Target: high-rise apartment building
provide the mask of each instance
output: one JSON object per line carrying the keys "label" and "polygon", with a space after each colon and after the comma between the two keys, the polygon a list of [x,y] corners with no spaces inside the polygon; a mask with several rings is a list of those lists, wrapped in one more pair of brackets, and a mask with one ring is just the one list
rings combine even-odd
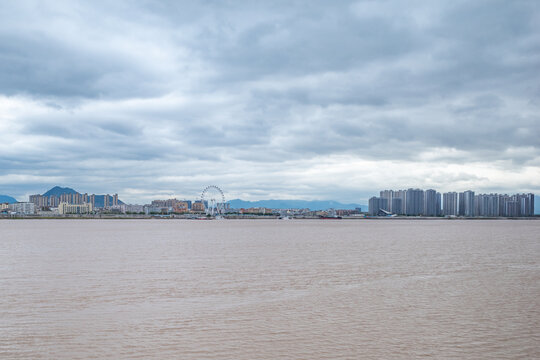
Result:
{"label": "high-rise apartment building", "polygon": [[500,207],[500,196],[497,194],[480,194],[475,196],[474,204],[475,210],[474,209],[475,216],[488,217],[494,217],[501,216]]}
{"label": "high-rise apartment building", "polygon": [[171,199],[163,200],[153,200],[151,203],[152,206],[157,207],[165,207],[172,208],[177,206],[177,205],[180,201],[175,198]]}
{"label": "high-rise apartment building", "polygon": [[458,196],[457,192],[449,192],[443,194],[443,215],[448,216],[457,216],[458,214]]}
{"label": "high-rise apartment building", "polygon": [[392,207],[392,204],[394,192],[393,190],[382,190],[384,191],[380,191],[380,197],[381,199],[385,199],[385,208],[383,208],[383,210],[391,212],[395,212],[394,211]]}
{"label": "high-rise apartment building", "polygon": [[475,216],[474,207],[474,192],[469,190],[459,194],[459,215],[468,217],[472,217]]}
{"label": "high-rise apartment building", "polygon": [[513,195],[491,194],[476,194],[471,190],[460,193],[448,192],[444,194],[441,202],[441,194],[432,189],[424,191],[420,189],[409,189],[407,190],[382,190],[379,197],[370,198],[369,207],[370,215],[377,215],[380,209],[397,214],[435,216],[441,215],[450,216],[461,216],[472,217],[476,216],[487,217],[495,217],[499,216],[512,217],[534,216],[534,193]]}
{"label": "high-rise apartment building", "polygon": [[424,191],[420,189],[415,189],[409,188],[411,189],[406,190],[405,199],[406,199],[405,210],[405,215],[415,216],[422,215],[424,210]]}
{"label": "high-rise apartment building", "polygon": [[519,216],[519,207],[520,209],[519,203],[514,195],[505,199],[504,206],[504,216],[513,217],[515,217]]}
{"label": "high-rise apartment building", "polygon": [[388,208],[388,200],[387,198],[377,197],[373,197],[369,199],[368,208],[369,206],[369,214],[373,216],[377,216],[378,215],[380,210],[381,210],[390,211],[386,209]]}
{"label": "high-rise apartment building", "polygon": [[424,203],[423,216],[440,216],[441,198],[441,194],[432,189],[424,191]]}
{"label": "high-rise apartment building", "polygon": [[[62,193],[64,194],[45,196],[39,194],[31,195],[30,196],[28,201],[34,203],[35,207],[38,209],[46,207],[58,207],[60,203],[79,205],[88,203],[91,204],[94,210],[96,207],[96,194],[88,195],[87,193],[83,194],[77,193]],[[104,207],[107,208],[119,206],[121,202],[119,199],[118,194],[114,194],[112,197],[108,194],[104,196]]]}
{"label": "high-rise apartment building", "polygon": [[394,213],[400,215],[405,214],[406,200],[406,190],[397,190],[399,191],[394,191],[393,199],[393,203]]}
{"label": "high-rise apartment building", "polygon": [[519,210],[520,216],[534,216],[534,194],[530,193],[528,194],[517,194],[520,209]]}
{"label": "high-rise apartment building", "polygon": [[392,213],[400,215],[403,214],[403,199],[398,197],[394,197],[392,200],[392,206],[391,204]]}
{"label": "high-rise apartment building", "polygon": [[60,201],[59,202],[59,197],[55,195],[51,195],[50,197],[49,195],[49,206],[52,207],[57,207],[59,205]]}
{"label": "high-rise apartment building", "polygon": [[380,198],[385,199],[384,210],[388,211],[394,214],[404,214],[403,204],[405,204],[405,195],[406,191],[402,190],[395,191],[393,190],[384,190],[380,192]]}
{"label": "high-rise apartment building", "polygon": [[66,202],[75,203],[72,201],[77,201],[77,199],[72,197],[71,194],[61,194],[59,197],[54,195],[44,196],[39,194],[34,195],[29,195],[29,202],[33,202],[36,208],[53,207],[57,207],[62,198]]}

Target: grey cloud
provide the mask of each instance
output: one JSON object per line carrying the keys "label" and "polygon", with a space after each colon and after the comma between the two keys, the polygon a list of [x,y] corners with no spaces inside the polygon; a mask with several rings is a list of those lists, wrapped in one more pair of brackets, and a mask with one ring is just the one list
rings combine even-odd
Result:
{"label": "grey cloud", "polygon": [[243,29],[237,29],[231,42],[227,32],[219,32],[210,35],[206,32],[200,34],[200,43],[207,44],[207,50],[204,54],[220,69],[218,80],[229,82],[251,80],[270,75],[283,74],[296,76],[324,71],[346,71],[372,61],[385,61],[410,52],[425,45],[423,36],[416,36],[407,29],[396,28],[388,19],[371,19],[357,20],[350,12],[347,6],[325,5],[315,8],[317,13],[304,16],[303,9],[295,9],[277,12],[278,16],[271,16]]}
{"label": "grey cloud", "polygon": [[84,50],[70,48],[44,36],[31,37],[3,35],[0,39],[2,56],[0,62],[2,82],[0,88],[4,94],[11,95],[19,93],[48,97],[87,97],[94,98],[102,96],[118,96],[117,90],[109,82],[123,83],[122,96],[135,96],[139,94],[137,83],[145,83],[145,74],[133,69],[128,69],[132,64],[114,59],[114,55],[108,56],[104,54],[99,55],[89,54]]}
{"label": "grey cloud", "polygon": [[[112,30],[117,28],[111,25],[112,21],[105,16],[107,8],[102,9],[103,13],[96,13],[92,8],[78,4],[43,4],[31,2],[3,3],[0,7],[0,45],[0,91],[6,95],[23,94],[45,98],[86,98],[155,96],[166,91],[163,86],[167,79],[164,74],[146,66],[143,61],[160,61],[151,57],[151,52],[144,53],[144,39],[140,39],[126,31],[122,33],[106,33],[107,29]],[[115,46],[108,41],[116,37],[122,37],[126,44],[130,42],[135,43],[134,47]]]}
{"label": "grey cloud", "polygon": [[[344,155],[357,159],[434,164],[440,162],[451,164],[502,162],[516,170],[539,163],[540,105],[539,101],[540,14],[534,1],[460,1],[451,3],[382,1],[378,2],[326,1],[227,2],[165,1],[157,3],[136,2],[4,3],[0,5],[0,98],[29,103],[38,110],[6,110],[0,124],[16,123],[6,141],[12,147],[0,156],[0,168],[3,173],[60,176],[83,182],[84,176],[95,176],[99,181],[126,187],[126,180],[115,180],[116,175],[149,188],[153,178],[182,174],[224,177],[233,189],[239,176],[230,181],[228,173],[245,171],[253,178],[244,180],[254,184],[261,180],[249,169],[259,163],[269,180],[263,191],[271,192],[284,170],[279,166],[284,160],[310,163],[316,159]],[[315,190],[306,185],[304,195]],[[27,145],[17,139],[29,138]],[[162,184],[169,189],[175,182]],[[481,181],[470,176],[467,181]]]}

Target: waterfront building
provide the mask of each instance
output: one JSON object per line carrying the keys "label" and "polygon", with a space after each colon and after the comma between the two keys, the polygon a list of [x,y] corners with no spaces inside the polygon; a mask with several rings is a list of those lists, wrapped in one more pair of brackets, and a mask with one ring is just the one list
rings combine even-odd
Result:
{"label": "waterfront building", "polygon": [[143,205],[131,204],[126,204],[124,208],[126,213],[134,213],[132,214],[144,213],[144,207]]}
{"label": "waterfront building", "polygon": [[[381,210],[387,211],[391,213],[401,215],[406,214],[407,194],[407,190],[384,190],[380,192],[380,197],[376,199],[383,199],[381,200],[375,200],[374,206],[378,207],[375,215]],[[421,209],[417,211],[419,214],[423,212],[423,203]],[[414,198],[414,196],[411,197]]]}
{"label": "waterfront building", "polygon": [[13,212],[17,214],[30,215],[35,214],[35,204],[32,202],[17,202],[15,203],[9,204],[8,209]]}
{"label": "waterfront building", "polygon": [[384,190],[380,192],[380,198],[385,200],[385,208],[380,208],[383,210],[388,211],[394,214],[404,214],[405,212],[404,206],[406,197],[406,190]]}
{"label": "waterfront building", "polygon": [[48,206],[48,198],[43,196],[39,194],[35,194],[37,195],[30,195],[29,198],[29,202],[33,203],[36,206],[34,207],[40,208]]}
{"label": "waterfront building", "polygon": [[399,191],[394,191],[393,198],[393,205],[394,213],[400,215],[401,215],[405,214],[406,208],[405,210],[406,204],[406,190],[397,190]]}
{"label": "waterfront building", "polygon": [[474,204],[475,208],[475,216],[488,217],[494,217],[501,216],[499,201],[500,201],[500,196],[497,194],[480,194],[475,196]]}
{"label": "waterfront building", "polygon": [[197,212],[203,212],[205,211],[205,207],[203,203],[200,201],[194,201],[192,205],[192,211]]}
{"label": "waterfront building", "polygon": [[359,215],[361,211],[359,210],[361,209],[357,208],[353,210],[347,209],[336,209],[335,211],[335,215],[338,216],[352,216]]}
{"label": "waterfront building", "polygon": [[439,216],[441,211],[441,194],[436,191],[432,189],[429,189],[424,192],[424,203],[423,216]]}
{"label": "waterfront building", "polygon": [[504,216],[511,217],[515,217],[519,216],[519,203],[515,198],[515,196],[511,197],[509,197],[505,199],[504,206]]}
{"label": "waterfront building", "polygon": [[513,217],[534,216],[534,194],[530,193],[526,194],[505,195],[493,193],[476,195],[470,190],[461,193],[453,192],[444,193],[441,205],[441,194],[432,189],[424,191],[419,189],[398,190],[400,191],[388,190],[380,191],[380,197],[372,197],[369,201],[369,215],[378,215],[381,209],[395,214],[437,216],[442,214],[446,216],[461,216],[472,217],[476,216],[485,217]]}
{"label": "waterfront building", "polygon": [[78,193],[71,194],[72,201],[71,199],[72,204],[81,204],[82,202],[82,195]]}
{"label": "waterfront building", "polygon": [[368,208],[369,206],[369,212],[368,210],[369,215],[373,216],[377,216],[378,215],[380,210],[386,210],[388,206],[387,203],[388,199],[386,198],[377,197],[373,197],[369,199]]}
{"label": "waterfront building", "polygon": [[457,216],[458,214],[458,196],[457,192],[449,192],[443,194],[443,209],[442,214],[446,216]]}
{"label": "waterfront building", "polygon": [[72,204],[80,204],[84,202],[85,196],[88,194],[83,195],[79,194],[69,194],[60,194],[60,196],[51,195],[49,196],[44,196],[39,194],[31,195],[29,197],[29,202],[33,202],[36,208],[57,207],[60,202],[66,202]]}
{"label": "waterfront building", "polygon": [[385,207],[383,208],[381,207],[382,210],[390,211],[391,212],[396,212],[393,208],[394,191],[392,190],[382,190],[384,191],[380,191],[380,198],[385,200],[384,203]]}
{"label": "waterfront building", "polygon": [[490,195],[486,195],[487,199],[484,204],[482,212],[487,216],[494,217],[500,216],[499,209],[499,199],[500,199],[498,194],[488,194]]}
{"label": "waterfront building", "polygon": [[459,215],[462,216],[471,217],[475,216],[474,200],[475,194],[473,191],[469,190],[459,194]]}
{"label": "waterfront building", "polygon": [[519,203],[519,210],[520,216],[534,216],[534,194],[530,193],[528,194],[517,194],[517,196]]}
{"label": "waterfront building", "polygon": [[48,200],[49,206],[50,207],[57,207],[60,202],[58,196],[52,195],[50,196],[49,197],[49,202]]}
{"label": "waterfront building", "polygon": [[253,207],[251,208],[246,208],[248,209],[243,208],[239,209],[239,213],[241,214],[245,214],[260,215],[273,214],[274,211],[272,209],[261,207]]}
{"label": "waterfront building", "polygon": [[514,217],[523,216],[534,216],[534,195],[531,193],[527,194],[516,194],[512,196],[505,195],[501,195],[499,199],[499,206],[500,216]]}
{"label": "waterfront building", "polygon": [[151,206],[158,207],[168,207],[173,208],[177,206],[177,205],[180,201],[175,198],[171,199],[165,200],[154,200],[151,202]]}
{"label": "waterfront building", "polygon": [[189,211],[188,203],[184,201],[177,201],[174,207],[173,206],[173,211],[177,213],[184,213]]}
{"label": "waterfront building", "polygon": [[492,217],[502,216],[507,217],[534,216],[534,194],[516,194],[510,196],[506,194],[480,194],[475,196],[474,205],[475,216]]}
{"label": "waterfront building", "polygon": [[144,208],[144,212],[146,215],[157,214],[169,214],[172,210],[172,208],[167,207],[155,206],[149,205],[145,205]]}
{"label": "waterfront building", "polygon": [[69,214],[88,214],[92,212],[93,208],[91,204],[90,203],[76,204],[72,204],[65,202],[61,202],[58,207],[58,212],[60,215]]}
{"label": "waterfront building", "polygon": [[120,204],[118,205],[113,205],[109,206],[107,210],[108,212],[117,214],[120,213],[124,213],[126,212],[126,208],[125,204]]}
{"label": "waterfront building", "polygon": [[424,191],[420,189],[413,189],[411,188],[406,191],[405,197],[406,195],[405,215],[415,216],[422,215],[424,211]]}
{"label": "waterfront building", "polygon": [[[29,201],[35,204],[36,208],[40,209],[48,207],[50,208],[57,207],[60,203],[77,204],[91,203],[93,209],[96,209],[96,194],[88,195],[87,193],[83,194],[77,193],[62,193],[64,194],[45,196],[38,194],[29,196]],[[112,208],[110,207],[117,209],[121,204],[117,193],[112,196],[108,194],[103,196],[103,207],[107,209]]]}
{"label": "waterfront building", "polygon": [[392,204],[391,209],[392,207],[392,213],[397,214],[403,214],[403,199],[399,197],[394,197],[392,200]]}

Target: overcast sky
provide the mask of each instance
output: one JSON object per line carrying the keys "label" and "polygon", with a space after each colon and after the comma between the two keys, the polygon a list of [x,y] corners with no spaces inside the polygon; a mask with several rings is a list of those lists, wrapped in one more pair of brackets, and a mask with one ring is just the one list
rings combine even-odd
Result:
{"label": "overcast sky", "polygon": [[514,192],[540,192],[540,1],[312,1],[52,1],[0,1],[0,192],[24,200],[32,193],[43,193],[55,184],[90,193],[118,193],[123,201],[143,204],[154,198],[195,198],[206,185],[219,185],[228,199],[326,199],[362,203],[382,189],[434,188],[440,191]]}

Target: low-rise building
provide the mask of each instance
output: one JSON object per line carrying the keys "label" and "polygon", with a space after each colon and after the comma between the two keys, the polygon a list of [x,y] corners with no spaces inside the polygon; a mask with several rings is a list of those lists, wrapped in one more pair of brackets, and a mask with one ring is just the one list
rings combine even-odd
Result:
{"label": "low-rise building", "polygon": [[262,215],[273,214],[274,211],[272,209],[261,207],[253,207],[251,208],[246,208],[248,209],[243,208],[239,209],[239,213],[244,214],[253,214]]}
{"label": "low-rise building", "polygon": [[173,211],[177,213],[184,213],[189,211],[189,206],[187,202],[185,201],[177,201],[175,205],[174,207],[173,205]]}
{"label": "low-rise building", "polygon": [[357,209],[352,210],[348,209],[336,209],[335,212],[336,216],[352,216],[360,214],[360,211]]}
{"label": "low-rise building", "polygon": [[10,204],[9,205],[9,210],[17,214],[30,215],[35,213],[35,204],[31,202],[18,202]]}
{"label": "low-rise building", "polygon": [[197,201],[192,204],[192,211],[195,212],[203,212],[205,211],[205,207],[204,205],[201,201]]}
{"label": "low-rise building", "polygon": [[92,212],[93,210],[92,205],[89,203],[77,204],[70,204],[66,202],[63,202],[58,205],[58,212],[60,215],[69,214],[88,214]]}
{"label": "low-rise building", "polygon": [[155,206],[149,205],[145,205],[144,208],[144,212],[146,215],[159,214],[169,214],[171,211],[172,213],[172,208],[167,207]]}
{"label": "low-rise building", "polygon": [[144,207],[143,205],[133,204],[129,204],[125,205],[125,212],[133,214],[144,213]]}

